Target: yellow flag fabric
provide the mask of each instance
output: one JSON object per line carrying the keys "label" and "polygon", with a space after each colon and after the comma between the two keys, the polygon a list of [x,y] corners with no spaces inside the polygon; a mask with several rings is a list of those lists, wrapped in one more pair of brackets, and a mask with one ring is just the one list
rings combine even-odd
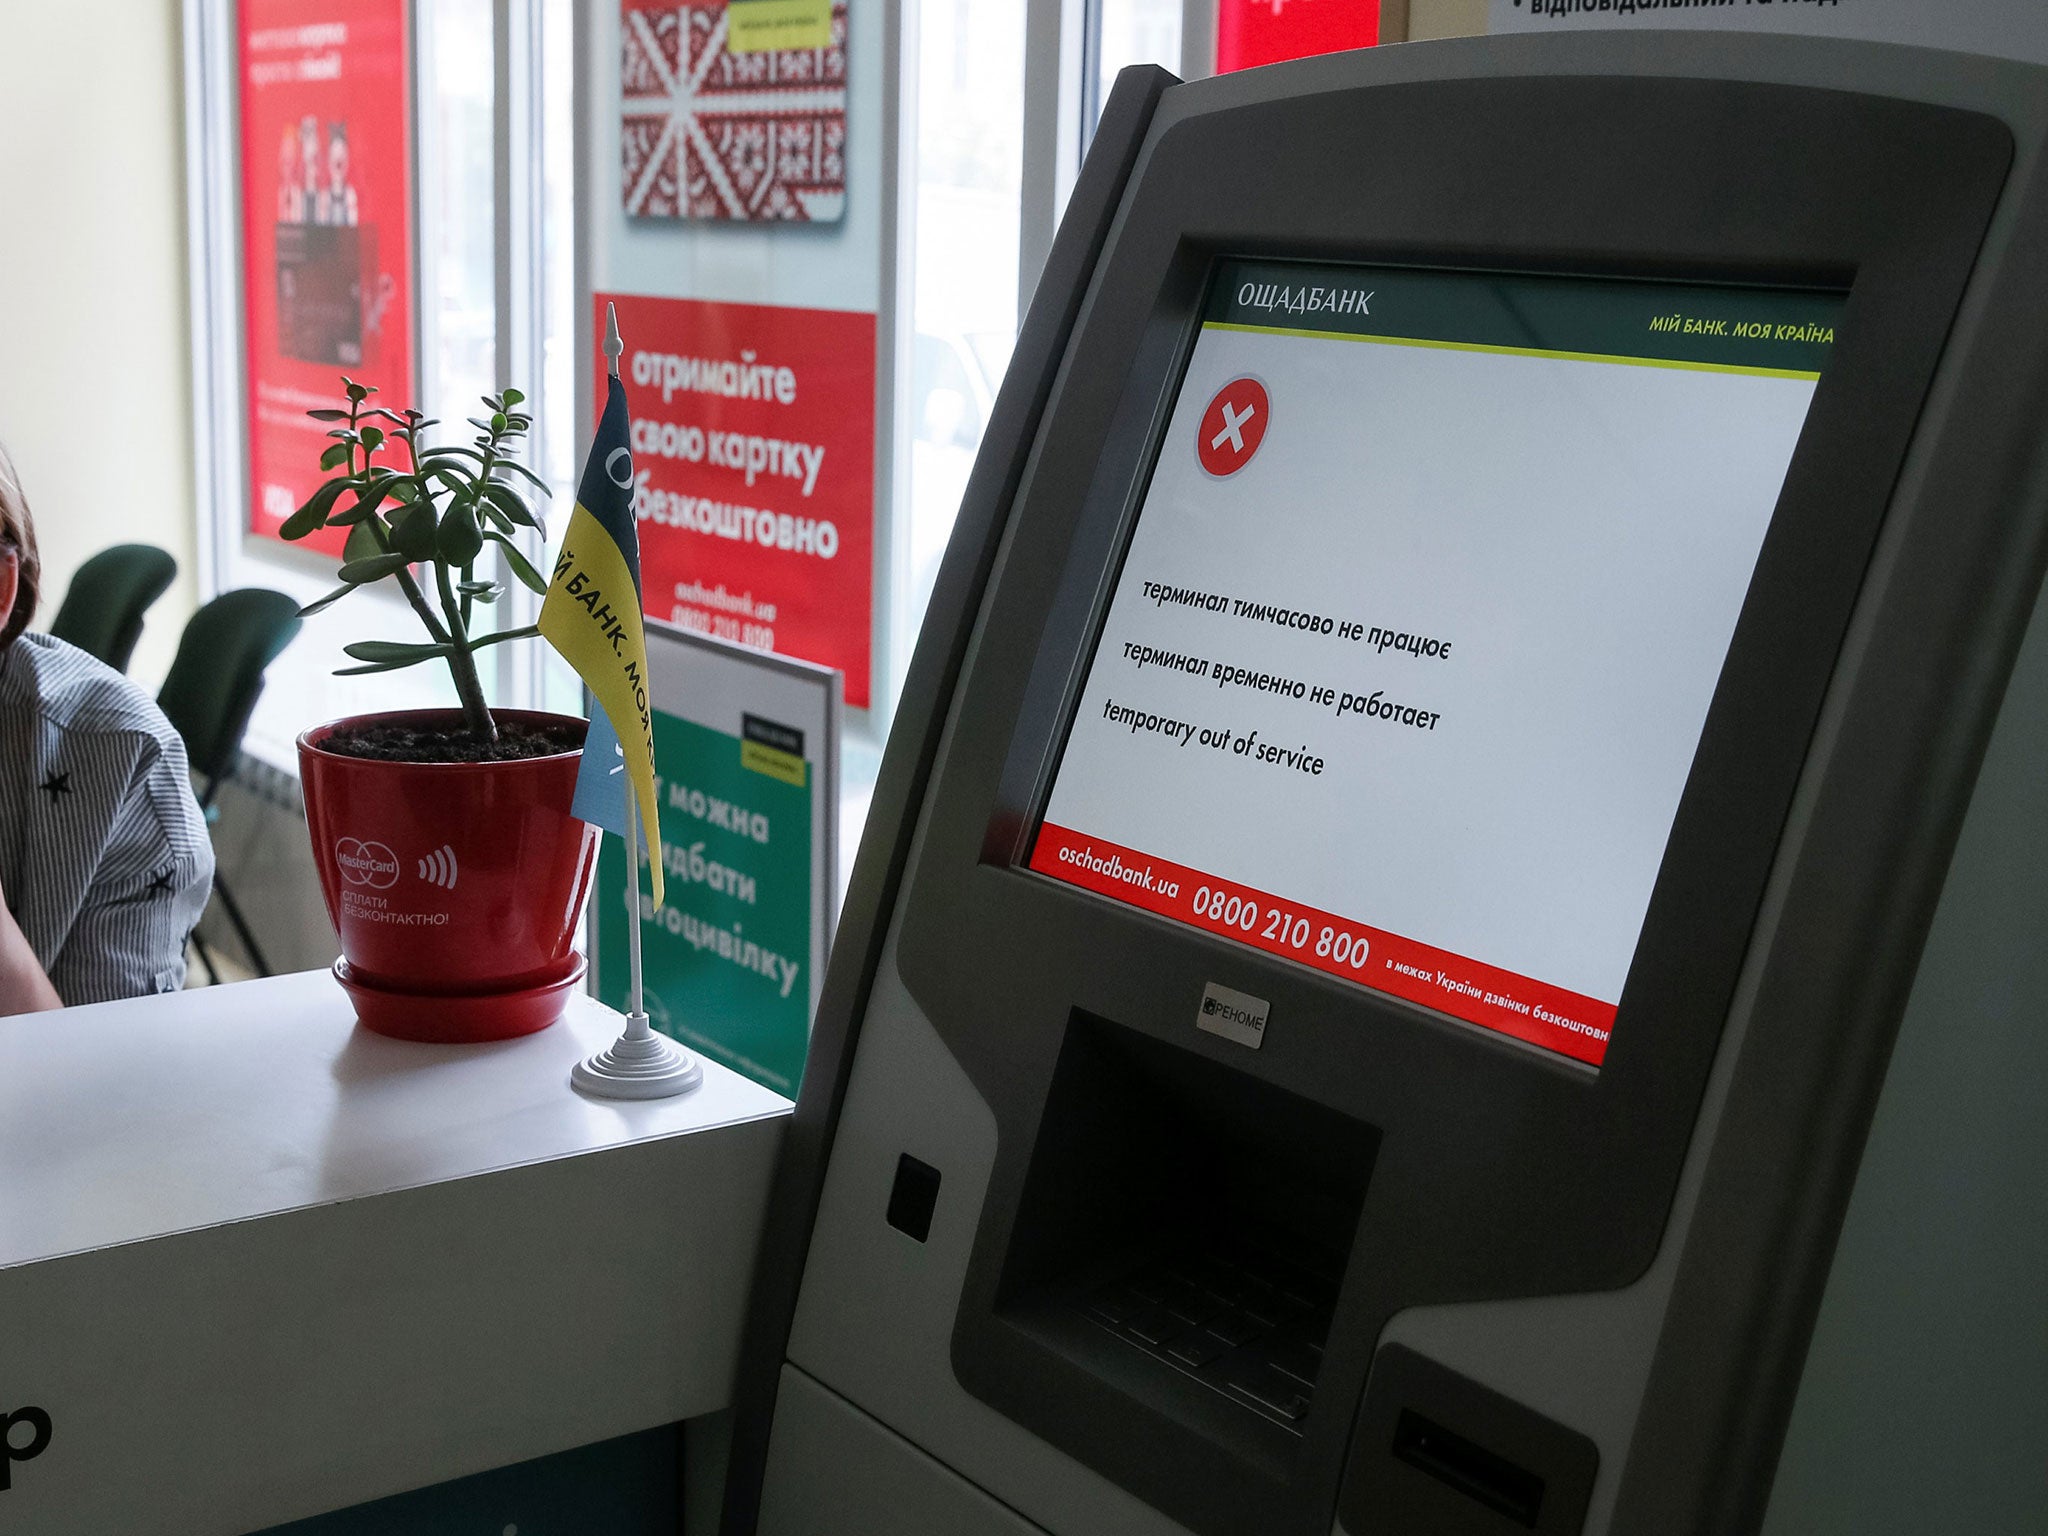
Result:
{"label": "yellow flag fabric", "polygon": [[592,803],[611,814],[599,822],[623,833],[623,798],[616,785],[598,799],[584,792],[614,772],[609,736],[616,736],[616,750],[633,792],[648,856],[655,905],[664,900],[663,863],[655,788],[655,768],[640,590],[637,527],[632,504],[633,474],[623,385],[612,376],[606,405],[579,485],[578,498],[552,572],[538,621],[539,630],[585,682],[611,729],[603,732],[594,718],[575,796],[579,815]]}

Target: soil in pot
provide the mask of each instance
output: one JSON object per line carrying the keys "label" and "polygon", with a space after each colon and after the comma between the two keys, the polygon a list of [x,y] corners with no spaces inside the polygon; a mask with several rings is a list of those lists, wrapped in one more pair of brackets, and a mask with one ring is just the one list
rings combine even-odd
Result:
{"label": "soil in pot", "polygon": [[484,742],[462,728],[402,719],[382,720],[372,717],[362,722],[345,725],[320,740],[320,749],[338,755],[369,760],[412,763],[470,763],[516,761],[574,751],[582,745],[586,729],[584,721],[531,721],[499,719],[497,741]]}

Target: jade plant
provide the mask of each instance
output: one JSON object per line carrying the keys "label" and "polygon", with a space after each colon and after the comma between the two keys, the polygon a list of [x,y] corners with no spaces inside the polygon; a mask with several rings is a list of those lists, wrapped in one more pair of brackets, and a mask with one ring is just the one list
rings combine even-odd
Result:
{"label": "jade plant", "polygon": [[475,658],[481,649],[540,634],[534,624],[473,635],[472,620],[502,597],[503,585],[477,572],[478,563],[494,542],[512,575],[538,595],[547,584],[517,546],[517,529],[544,526],[514,475],[547,496],[547,483],[513,456],[532,423],[519,390],[482,398],[488,416],[468,419],[477,432],[467,445],[428,442],[425,434],[439,423],[413,410],[394,411],[369,402],[378,390],[343,377],[347,407],[312,410],[308,415],[331,426],[319,467],[330,475],[280,527],[281,538],[296,541],[326,527],[347,527],[338,588],[300,611],[309,616],[366,587],[393,581],[430,636],[418,643],[371,640],[347,644],[343,651],[361,665],[340,669],[336,675],[378,674],[439,660],[448,664],[468,735],[483,745],[497,742],[498,730],[486,702]]}

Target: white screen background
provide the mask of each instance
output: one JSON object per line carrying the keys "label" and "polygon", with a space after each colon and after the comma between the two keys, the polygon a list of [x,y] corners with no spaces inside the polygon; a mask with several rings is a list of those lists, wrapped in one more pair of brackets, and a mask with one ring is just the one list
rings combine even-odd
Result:
{"label": "white screen background", "polygon": [[[1092,664],[1045,819],[1611,1003],[1618,1000],[1717,678],[1814,388],[1810,380],[1206,329],[1198,338]],[[1135,664],[1123,655],[1129,640],[1440,712],[1430,732]],[[1224,614],[1154,604],[1140,589],[1152,580],[1452,641],[1450,659],[1421,658]],[[1249,373],[1271,396],[1269,431],[1250,465],[1221,481],[1197,467],[1195,430],[1215,391]],[[1102,718],[1107,700],[1318,752],[1328,764],[1320,778],[1131,731]]]}

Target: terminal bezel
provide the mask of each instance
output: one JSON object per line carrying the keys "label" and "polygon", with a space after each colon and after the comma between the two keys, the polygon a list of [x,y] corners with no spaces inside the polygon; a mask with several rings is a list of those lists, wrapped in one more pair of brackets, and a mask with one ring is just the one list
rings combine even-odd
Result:
{"label": "terminal bezel", "polygon": [[[898,943],[904,981],[995,1114],[999,1151],[954,1332],[954,1367],[967,1388],[1198,1532],[1327,1528],[1353,1417],[1384,1321],[1404,1306],[1614,1288],[1638,1277],[1654,1255],[1798,775],[1879,525],[2011,156],[2011,135],[1995,118],[1895,100],[1757,83],[1581,77],[1343,87],[1201,111],[1224,83],[1169,93],[1094,281],[1017,498],[934,776]],[[1600,1073],[1017,869],[1181,369],[1212,260],[1224,254],[1849,290],[1834,358],[1814,399],[1702,737]],[[1223,1426],[1172,1377],[1107,1367],[1043,1320],[1050,1295],[1026,1212],[1042,1113],[1075,1021],[1133,1032],[1371,1127],[1377,1149],[1312,1410],[1297,1441],[1274,1441],[1260,1421]],[[1201,988],[1213,981],[1270,1001],[1270,1022],[1256,1054],[1194,1028]]]}
{"label": "terminal bezel", "polygon": [[[1166,442],[1167,427],[1178,408],[1181,391],[1214,298],[1214,286],[1242,253],[1226,250],[1212,258],[1156,421],[1142,472],[1135,482],[1118,531],[1119,545],[1067,695],[1055,743],[1034,786],[1022,836],[1012,856],[1017,868],[1038,878],[1048,878],[1046,872],[1030,870],[1028,863],[1033,844],[1043,829],[1074,724],[1081,695],[1101,648],[1113,595],[1119,587],[1136,527],[1144,511]],[[1268,258],[1268,265],[1299,265],[1307,273],[1332,278],[1350,268],[1381,281],[1403,271],[1428,276],[1487,278],[1536,276],[1619,285],[1634,282],[1659,289],[1660,297],[1675,301],[1690,288],[1710,302],[1723,300],[1747,288],[1769,295],[1807,294],[1839,304],[1845,293],[1842,286],[1738,284],[1673,284],[1668,281],[1600,275],[1519,272],[1501,268],[1452,268],[1443,265],[1279,262]],[[1411,1003],[1424,1011],[1469,1028],[1489,1028],[1447,1009]],[[1370,982],[1323,971],[1353,985],[1376,991]],[[1467,957],[1485,963],[1494,958],[1483,953]],[[1097,891],[1094,899],[1115,902],[1113,897]],[[1363,921],[1362,913],[1348,912],[1340,915]],[[1575,1059],[1538,1044],[1567,1060]],[[1281,892],[1276,899],[1287,901],[1289,893]],[[1165,850],[1146,849],[1148,853],[1164,854]]]}

